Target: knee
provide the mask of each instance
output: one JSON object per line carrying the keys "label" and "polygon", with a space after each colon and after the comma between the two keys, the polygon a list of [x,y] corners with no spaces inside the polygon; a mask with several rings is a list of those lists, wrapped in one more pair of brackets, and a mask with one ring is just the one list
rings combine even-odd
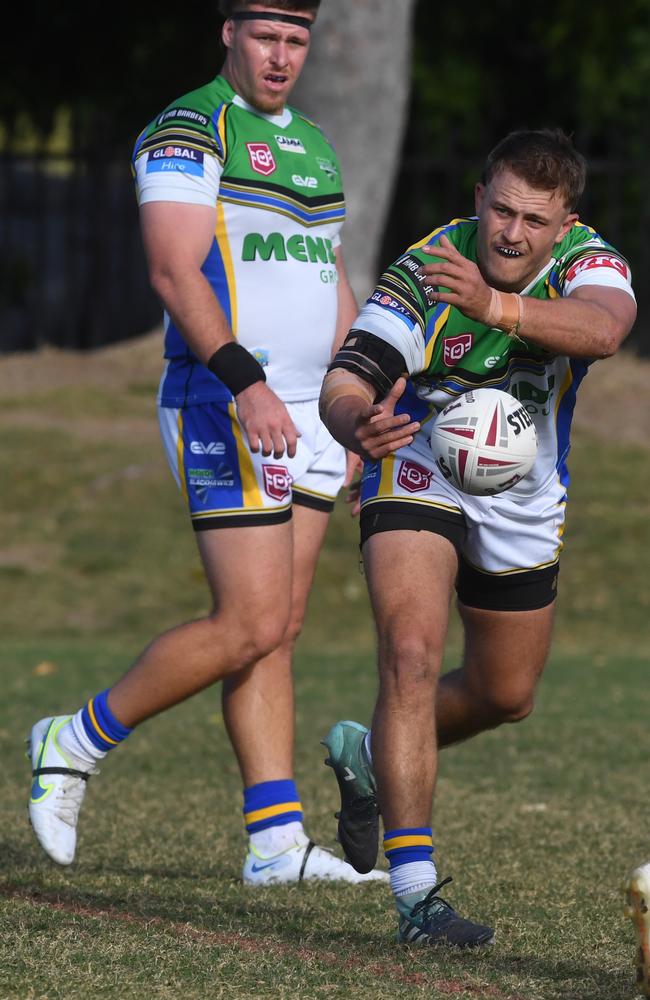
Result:
{"label": "knee", "polygon": [[286,620],[276,615],[260,615],[254,618],[245,618],[237,617],[225,624],[222,615],[217,614],[209,618],[214,627],[214,642],[220,643],[228,642],[229,650],[230,672],[235,672],[257,662],[275,651],[282,643],[286,628]]}
{"label": "knee", "polygon": [[423,696],[424,692],[434,688],[439,674],[441,658],[441,651],[425,637],[414,634],[392,635],[380,640],[379,660],[380,666],[380,686],[393,692],[400,698],[418,698]]}
{"label": "knee", "polygon": [[531,714],[534,708],[534,693],[530,691],[523,692],[511,691],[485,691],[481,697],[483,713],[486,718],[487,725],[491,728],[508,723],[516,723],[523,720]]}
{"label": "knee", "polygon": [[282,640],[282,646],[292,651],[302,631],[304,620],[304,615],[292,615],[290,618]]}

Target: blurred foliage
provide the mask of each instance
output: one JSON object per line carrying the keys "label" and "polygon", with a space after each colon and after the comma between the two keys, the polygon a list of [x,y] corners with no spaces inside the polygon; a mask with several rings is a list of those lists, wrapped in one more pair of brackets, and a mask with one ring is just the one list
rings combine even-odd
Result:
{"label": "blurred foliage", "polygon": [[[542,7],[523,7],[512,0],[442,6],[419,0],[416,11],[413,110],[422,145],[433,143],[440,154],[451,147],[472,153],[490,146],[505,131],[520,125],[536,126],[561,121],[591,156],[615,151],[634,157],[644,155],[648,147],[650,75],[650,0],[630,0],[614,8],[601,0],[586,5],[578,0],[551,0]],[[209,78],[220,67],[219,18],[215,4],[189,0],[180,8],[159,6],[148,0],[137,5],[113,4],[90,23],[87,8],[77,4],[53,5],[38,0],[17,14],[18,26],[0,37],[0,55],[5,72],[0,83],[0,120],[10,135],[21,129],[21,116],[28,112],[34,128],[45,138],[53,131],[60,107],[72,108],[76,140],[114,144],[131,143],[134,135],[165,103]]]}
{"label": "blurred foliage", "polygon": [[0,82],[0,117],[8,140],[25,128],[24,115],[28,113],[31,126],[43,140],[51,135],[61,107],[72,110],[73,139],[77,148],[88,149],[101,141],[101,153],[120,158],[125,148],[129,153],[136,134],[165,104],[215,75],[220,65],[220,20],[215,4],[188,0],[180,7],[163,8],[147,0],[138,4],[113,4],[95,12],[80,4],[53,5],[38,0],[17,13],[17,26],[0,37],[0,58],[5,71]]}
{"label": "blurred foliage", "polygon": [[490,146],[504,133],[515,127],[538,127],[558,123],[575,135],[577,144],[591,155],[618,152],[633,156],[646,155],[649,129],[648,98],[650,91],[650,0],[631,0],[614,8],[601,0],[586,5],[578,0],[551,0],[541,7],[524,8],[510,0],[495,0],[490,4],[434,5],[421,0],[416,11],[413,103],[415,116],[427,144],[433,141],[441,152],[451,144],[470,153]]}

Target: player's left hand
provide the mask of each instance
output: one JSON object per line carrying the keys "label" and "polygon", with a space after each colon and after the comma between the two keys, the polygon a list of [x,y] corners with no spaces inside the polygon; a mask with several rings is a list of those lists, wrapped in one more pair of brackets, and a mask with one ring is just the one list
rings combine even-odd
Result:
{"label": "player's left hand", "polygon": [[[423,252],[440,259],[434,263],[421,266],[418,272],[424,276],[423,285],[433,291],[433,304],[444,303],[457,307],[466,317],[483,323],[489,312],[492,300],[491,289],[484,280],[477,265],[463,256],[446,236],[442,236],[438,244],[422,247]],[[446,290],[439,290],[439,286],[444,286]]]}

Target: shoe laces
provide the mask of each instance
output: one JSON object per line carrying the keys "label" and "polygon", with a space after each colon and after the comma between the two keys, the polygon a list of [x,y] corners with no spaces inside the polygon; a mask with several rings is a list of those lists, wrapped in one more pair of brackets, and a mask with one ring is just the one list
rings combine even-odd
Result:
{"label": "shoe laces", "polygon": [[414,918],[421,915],[425,920],[435,915],[439,919],[444,916],[450,918],[456,913],[449,902],[438,895],[439,890],[449,883],[453,881],[452,877],[448,876],[433,887],[424,898],[416,903],[411,912],[411,917]]}
{"label": "shoe laces", "polygon": [[[86,789],[84,780],[72,775],[64,777],[57,791],[56,806],[56,817],[71,827],[75,826]],[[92,769],[89,774],[99,773],[98,769]]]}

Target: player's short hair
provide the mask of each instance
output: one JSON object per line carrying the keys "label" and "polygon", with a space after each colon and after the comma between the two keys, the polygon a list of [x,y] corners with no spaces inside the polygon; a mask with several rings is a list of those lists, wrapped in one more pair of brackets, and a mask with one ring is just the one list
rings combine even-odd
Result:
{"label": "player's short hair", "polygon": [[504,169],[510,170],[533,187],[543,190],[556,190],[560,192],[569,211],[574,211],[585,188],[587,167],[585,159],[574,147],[571,138],[558,128],[535,130],[519,130],[511,132],[492,149],[487,158],[481,180],[487,185],[495,174]]}
{"label": "player's short hair", "polygon": [[255,4],[289,12],[313,12],[315,16],[320,6],[321,0],[271,0],[267,3],[263,0],[218,0],[218,10],[225,20],[230,17],[237,11],[243,11]]}

